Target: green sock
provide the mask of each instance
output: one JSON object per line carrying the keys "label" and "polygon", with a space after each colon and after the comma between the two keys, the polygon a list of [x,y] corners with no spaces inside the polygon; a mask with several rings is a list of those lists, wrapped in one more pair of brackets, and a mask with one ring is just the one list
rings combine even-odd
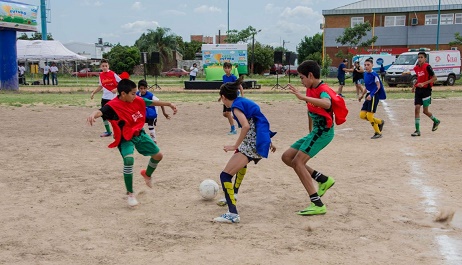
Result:
{"label": "green sock", "polygon": [[151,157],[150,159],[146,170],[146,174],[151,177],[157,166],[160,161],[152,159]]}
{"label": "green sock", "polygon": [[107,133],[111,133],[111,129],[108,121],[106,120],[103,121],[103,122]]}
{"label": "green sock", "polygon": [[430,118],[431,118],[433,122],[438,122],[438,119],[432,115]]}
{"label": "green sock", "polygon": [[123,176],[124,174],[124,180],[126,188],[129,193],[133,193],[133,165],[124,165]]}
{"label": "green sock", "polygon": [[415,118],[415,125],[416,131],[420,131],[420,118]]}

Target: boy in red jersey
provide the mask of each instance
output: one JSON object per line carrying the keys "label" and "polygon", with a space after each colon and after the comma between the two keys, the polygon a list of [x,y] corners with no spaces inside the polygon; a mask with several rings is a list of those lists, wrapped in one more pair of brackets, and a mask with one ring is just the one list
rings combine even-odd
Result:
{"label": "boy in red jersey", "polygon": [[128,204],[132,207],[139,204],[135,197],[133,189],[133,181],[134,147],[140,154],[151,157],[146,170],[142,170],[141,173],[147,186],[152,188],[152,181],[151,177],[158,164],[163,157],[158,147],[149,136],[144,132],[143,127],[145,123],[145,118],[146,106],[167,106],[173,109],[173,114],[176,114],[177,110],[175,105],[168,102],[154,101],[136,96],[137,89],[136,85],[132,80],[124,79],[118,83],[117,88],[119,96],[109,102],[100,109],[95,111],[87,118],[87,122],[91,125],[95,122],[96,118],[102,117],[110,121],[114,131],[114,142],[109,145],[109,148],[117,147],[123,159],[124,166],[123,172],[128,198]]}
{"label": "boy in red jersey", "polygon": [[432,68],[426,61],[427,54],[423,51],[418,53],[418,64],[414,68],[417,77],[417,81],[415,85],[412,89],[412,92],[415,92],[414,104],[415,106],[415,132],[410,135],[413,136],[420,136],[420,109],[423,105],[423,113],[431,119],[432,119],[433,123],[432,131],[437,131],[440,122],[429,110],[429,106],[431,102],[432,85],[437,79]]}
{"label": "boy in red jersey", "polygon": [[[99,91],[103,90],[103,93],[101,103],[102,108],[105,105],[111,100],[116,97],[117,91],[117,85],[121,78],[115,73],[109,69],[109,62],[105,58],[101,62],[100,67],[102,70],[99,77],[99,85],[91,94],[91,100],[94,96]],[[106,131],[99,136],[102,137],[107,137],[112,135],[111,129],[109,124],[107,120],[103,118],[103,121]]]}

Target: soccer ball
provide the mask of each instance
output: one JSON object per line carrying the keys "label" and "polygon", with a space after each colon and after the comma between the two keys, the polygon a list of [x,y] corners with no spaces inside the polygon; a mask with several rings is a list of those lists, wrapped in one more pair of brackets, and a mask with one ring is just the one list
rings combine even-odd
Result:
{"label": "soccer ball", "polygon": [[202,181],[199,187],[199,190],[202,197],[206,200],[210,200],[216,197],[217,194],[219,189],[219,186],[214,180],[210,179],[205,179],[207,180]]}

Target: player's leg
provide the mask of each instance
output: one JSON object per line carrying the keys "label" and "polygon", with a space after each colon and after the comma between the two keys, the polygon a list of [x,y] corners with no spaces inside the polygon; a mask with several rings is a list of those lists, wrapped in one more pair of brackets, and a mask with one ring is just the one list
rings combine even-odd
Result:
{"label": "player's leg", "polygon": [[157,118],[153,118],[155,119],[146,119],[146,122],[148,125],[149,134],[151,138],[155,143],[156,141],[156,136],[155,125]]}
{"label": "player's leg", "polygon": [[138,202],[134,194],[133,185],[133,175],[134,155],[133,157],[134,150],[134,146],[132,142],[123,140],[118,147],[123,159],[123,173],[125,185],[127,192],[127,196],[128,194],[127,200],[128,204],[132,207],[138,205]]}
{"label": "player's leg", "polygon": [[215,222],[236,223],[240,221],[240,218],[237,210],[233,184],[232,181],[232,177],[241,169],[248,164],[249,160],[243,153],[237,152],[232,156],[223,170],[220,175],[220,179],[227,203],[228,207],[228,212],[214,219]]}
{"label": "player's leg", "polygon": [[231,113],[231,109],[226,107],[227,106],[223,105],[223,116],[228,119],[228,121],[230,125],[230,132],[228,133],[229,135],[236,134],[237,134],[237,131],[234,124],[234,120]]}
{"label": "player's leg", "polygon": [[[101,134],[100,137],[107,137],[112,135],[111,127],[110,126],[109,121],[103,118],[102,118],[104,126],[106,130],[106,131]],[[107,104],[110,100],[105,99],[101,99],[101,107],[102,107]]]}
{"label": "player's leg", "polygon": [[139,136],[134,137],[132,140],[138,152],[144,156],[150,156],[150,158],[146,169],[141,170],[140,174],[144,177],[145,182],[148,187],[152,188],[152,177],[153,173],[156,169],[159,163],[163,159],[163,155],[160,151],[159,147],[153,141],[143,130]]}
{"label": "player's leg", "polygon": [[440,123],[440,121],[429,111],[429,107],[431,104],[431,92],[429,92],[428,95],[428,97],[423,98],[423,113],[430,118],[433,122],[432,131],[436,131],[437,130]]}

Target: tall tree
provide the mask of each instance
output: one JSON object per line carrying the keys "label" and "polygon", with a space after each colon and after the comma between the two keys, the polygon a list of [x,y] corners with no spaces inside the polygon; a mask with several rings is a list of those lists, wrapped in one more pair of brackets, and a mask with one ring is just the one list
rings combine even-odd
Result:
{"label": "tall tree", "polygon": [[[369,39],[364,39],[367,35],[368,32],[372,30],[371,24],[367,21],[364,23],[357,24],[353,27],[345,28],[345,29],[342,35],[336,38],[336,41],[344,46],[355,47],[362,48],[370,46],[378,40],[378,36],[374,36]],[[348,57],[352,57],[352,54],[348,54]]]}
{"label": "tall tree", "polygon": [[319,65],[321,65],[322,57],[322,53],[323,37],[321,33],[316,33],[314,36],[310,37],[305,36],[301,41],[297,47],[296,49],[298,54],[298,58],[299,62],[301,62],[305,60],[313,60],[317,61]]}
{"label": "tall tree", "polygon": [[462,37],[459,32],[457,32],[454,34],[455,40],[450,42],[449,41],[449,45],[462,45]]}
{"label": "tall tree", "polygon": [[183,59],[186,60],[194,60],[196,57],[196,53],[201,52],[202,42],[195,41],[193,40],[194,41],[184,43],[185,49],[184,48]]}
{"label": "tall tree", "polygon": [[103,57],[108,59],[111,69],[115,72],[119,74],[125,71],[132,75],[133,72],[133,68],[139,64],[140,58],[140,51],[137,47],[133,46],[131,47],[127,46],[123,46],[117,43],[108,53],[103,53]]}
{"label": "tall tree", "polygon": [[[266,70],[270,69],[274,62],[273,60],[274,58],[273,53],[274,55],[274,48],[268,45],[264,45],[258,42],[255,42],[254,49],[254,61],[254,73],[260,74],[261,73]],[[248,59],[250,64],[251,56],[251,44],[248,45],[248,49],[250,50]]]}
{"label": "tall tree", "polygon": [[178,49],[177,42],[177,37],[175,34],[171,33],[169,28],[158,27],[156,30],[148,29],[148,33],[143,33],[137,41],[136,39],[135,45],[140,51],[149,53],[154,52],[159,52],[161,60],[158,68],[156,64],[154,67],[155,74],[159,74],[159,69],[162,69],[164,62],[168,62],[172,60],[173,56],[173,51]]}
{"label": "tall tree", "polygon": [[256,29],[251,26],[249,26],[245,29],[240,31],[236,30],[230,30],[226,38],[226,42],[229,43],[237,43],[241,41],[242,42],[249,42],[252,38],[252,36],[258,32]]}

